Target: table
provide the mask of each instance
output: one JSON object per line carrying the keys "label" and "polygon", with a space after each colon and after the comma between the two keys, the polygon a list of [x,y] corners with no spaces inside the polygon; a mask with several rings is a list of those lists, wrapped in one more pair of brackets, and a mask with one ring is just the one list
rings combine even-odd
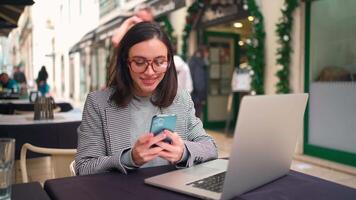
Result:
{"label": "table", "polygon": [[[138,170],[130,173],[129,175],[125,175],[118,172],[111,172],[99,174],[48,180],[45,182],[44,189],[52,200],[70,200],[78,199],[95,200],[104,199],[108,200],[125,199],[139,200],[144,199],[161,200],[159,199],[181,200],[196,199],[196,198],[167,190],[158,188],[144,184],[144,179],[156,175],[176,169],[172,166],[161,166],[159,167],[147,168]],[[282,199],[313,199],[333,200],[337,199],[350,200],[356,200],[356,190],[351,188],[294,171],[290,171],[287,175],[252,191],[233,199],[247,199],[260,200],[271,199],[275,200]]]}
{"label": "table", "polygon": [[20,97],[19,93],[12,93],[4,92],[0,92],[0,99],[19,99]]}
{"label": "table", "polygon": [[[0,100],[0,114],[14,114],[15,109],[16,110],[21,111],[33,111],[34,109],[34,103],[29,102],[29,100],[27,99],[17,99],[15,100]],[[61,110],[61,112],[67,112],[73,109],[72,105],[69,103],[62,100],[55,100],[56,107],[57,106],[59,106]]]}
{"label": "table", "polygon": [[[77,110],[67,112],[59,113],[54,113],[54,119],[50,120],[33,120],[33,115],[30,114],[26,115],[0,115],[0,137],[10,137],[16,139],[15,150],[15,158],[18,159],[20,158],[20,154],[21,148],[24,143],[30,143],[34,145],[42,147],[57,148],[77,148],[77,129],[81,122],[81,111]],[[28,152],[27,157],[30,158],[38,157],[43,155],[32,152]]]}
{"label": "table", "polygon": [[28,199],[35,200],[50,200],[49,196],[47,194],[43,189],[39,182],[32,182],[28,183],[16,184],[12,185],[12,191],[11,200],[30,200]]}

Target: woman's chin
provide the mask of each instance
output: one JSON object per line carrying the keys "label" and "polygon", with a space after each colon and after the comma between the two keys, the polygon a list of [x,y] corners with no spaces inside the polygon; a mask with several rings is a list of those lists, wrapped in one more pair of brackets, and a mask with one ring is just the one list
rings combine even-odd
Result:
{"label": "woman's chin", "polygon": [[145,85],[141,87],[140,86],[140,90],[139,95],[142,96],[148,96],[152,94],[156,88],[157,85],[153,85],[149,86]]}

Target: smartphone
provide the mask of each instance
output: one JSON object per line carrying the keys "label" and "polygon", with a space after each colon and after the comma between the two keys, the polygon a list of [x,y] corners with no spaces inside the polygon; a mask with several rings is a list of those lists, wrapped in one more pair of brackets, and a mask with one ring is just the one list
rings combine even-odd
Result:
{"label": "smartphone", "polygon": [[[153,116],[153,117],[151,121],[150,132],[154,134],[155,136],[161,133],[162,131],[167,130],[174,132],[176,125],[176,118],[177,118],[175,114],[161,114]],[[164,142],[171,143],[171,139],[168,137],[164,140],[163,140]]]}

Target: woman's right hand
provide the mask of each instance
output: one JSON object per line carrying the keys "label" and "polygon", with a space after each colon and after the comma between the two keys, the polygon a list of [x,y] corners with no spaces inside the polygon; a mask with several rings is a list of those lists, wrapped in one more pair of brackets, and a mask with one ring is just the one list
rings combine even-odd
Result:
{"label": "woman's right hand", "polygon": [[132,149],[132,158],[135,165],[140,166],[150,161],[159,156],[159,154],[163,149],[158,146],[150,147],[154,144],[163,140],[167,137],[166,134],[162,133],[155,136],[151,133],[147,134],[145,134],[138,138]]}

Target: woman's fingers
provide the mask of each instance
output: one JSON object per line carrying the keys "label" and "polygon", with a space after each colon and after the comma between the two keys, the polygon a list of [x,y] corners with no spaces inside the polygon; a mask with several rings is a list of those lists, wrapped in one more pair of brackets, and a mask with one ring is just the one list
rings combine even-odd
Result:
{"label": "woman's fingers", "polygon": [[142,165],[158,156],[158,152],[162,150],[162,148],[161,147],[155,148],[150,148],[151,145],[150,144],[154,137],[153,134],[149,133],[151,134],[145,134],[139,137],[134,146],[132,150],[132,157],[135,163],[139,165]]}
{"label": "woman's fingers", "polygon": [[164,133],[161,133],[155,136],[148,142],[148,146],[151,147],[152,145],[157,143],[163,140],[167,137],[167,134],[163,132]]}
{"label": "woman's fingers", "polygon": [[[177,133],[173,133],[166,130],[161,133],[155,136],[151,132],[150,134],[146,134],[140,137],[135,144],[133,150],[133,156],[134,162],[140,165],[144,164],[150,161],[158,156],[163,158],[167,160],[172,163],[174,163],[180,160],[183,154],[184,148],[184,144],[182,140]],[[172,140],[171,144],[162,141],[168,137]],[[155,144],[157,146],[151,146]]]}
{"label": "woman's fingers", "polygon": [[170,143],[173,145],[182,145],[183,143],[182,139],[180,137],[177,133],[166,130],[164,132],[167,136],[167,137],[171,138],[172,142]]}
{"label": "woman's fingers", "polygon": [[145,134],[139,137],[136,143],[136,144],[143,145],[149,142],[152,137],[153,139],[153,134],[149,133],[151,134]]}

